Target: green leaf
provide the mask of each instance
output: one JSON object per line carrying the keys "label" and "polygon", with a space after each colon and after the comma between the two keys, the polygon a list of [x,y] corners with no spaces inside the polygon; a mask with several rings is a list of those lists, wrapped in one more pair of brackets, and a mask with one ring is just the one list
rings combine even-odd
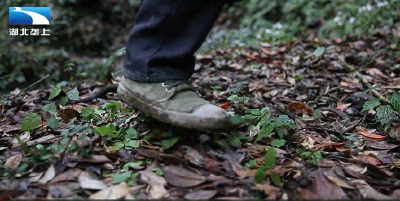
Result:
{"label": "green leaf", "polygon": [[382,126],[383,126],[389,123],[390,114],[394,111],[390,105],[386,105],[384,106],[379,106],[376,110],[376,117],[377,117],[376,121],[380,122]]}
{"label": "green leaf", "polygon": [[245,168],[250,168],[256,165],[257,163],[257,161],[253,159],[254,160],[252,160],[245,164]]}
{"label": "green leaf", "polygon": [[122,149],[125,145],[124,142],[121,141],[117,141],[114,146],[115,149],[118,150]]}
{"label": "green leaf", "polygon": [[123,182],[127,180],[131,177],[132,171],[128,171],[126,172],[125,172],[121,174],[119,174],[113,175],[113,184],[115,184]]}
{"label": "green leaf", "polygon": [[61,96],[63,97],[60,97],[59,102],[60,105],[65,106],[67,104],[68,100],[69,99],[65,96]]}
{"label": "green leaf", "polygon": [[274,169],[276,165],[275,149],[276,148],[272,147],[266,152],[264,159],[265,167],[269,169]]}
{"label": "green leaf", "polygon": [[345,138],[352,141],[358,141],[356,142],[360,141],[359,138],[352,136],[344,136],[344,138]]}
{"label": "green leaf", "polygon": [[318,57],[322,55],[324,53],[325,49],[325,47],[318,47],[314,52],[313,54]]}
{"label": "green leaf", "polygon": [[239,138],[235,136],[228,136],[228,140],[229,144],[235,147],[240,148],[241,146],[241,142]]}
{"label": "green leaf", "polygon": [[60,94],[61,90],[61,85],[57,84],[54,88],[50,94],[49,98],[47,99],[50,100],[54,98],[58,95]]}
{"label": "green leaf", "polygon": [[247,109],[245,112],[245,113],[254,115],[258,116],[261,116],[262,114],[260,110],[258,109]]}
{"label": "green leaf", "polygon": [[279,174],[275,173],[274,172],[271,176],[271,179],[274,184],[279,187],[281,187],[281,180]]}
{"label": "green leaf", "polygon": [[281,147],[285,145],[286,141],[287,140],[281,139],[275,139],[274,141],[273,139],[272,145],[276,147]]}
{"label": "green leaf", "polygon": [[46,104],[43,109],[44,111],[49,112],[56,113],[57,111],[57,107],[55,103],[49,103],[51,104]]}
{"label": "green leaf", "polygon": [[368,111],[374,109],[375,107],[380,105],[381,104],[379,99],[377,98],[372,98],[374,99],[370,99],[365,102],[363,106],[363,108],[361,112]]}
{"label": "green leaf", "polygon": [[227,98],[227,100],[236,101],[237,101],[241,98],[237,95],[231,95],[231,96]]}
{"label": "green leaf", "polygon": [[314,156],[318,159],[322,159],[322,156],[320,152],[319,151],[315,151],[314,153],[313,151]]}
{"label": "green leaf", "polygon": [[28,164],[26,163],[22,163],[17,170],[18,173],[22,173],[23,172],[28,168]]}
{"label": "green leaf", "polygon": [[263,166],[259,168],[258,168],[255,175],[255,181],[257,182],[261,182],[265,181],[267,174],[267,167]]}
{"label": "green leaf", "polygon": [[285,137],[283,136],[286,135],[288,132],[287,128],[283,127],[282,127],[278,129],[277,133],[280,138],[281,138]]}
{"label": "green leaf", "polygon": [[41,120],[41,116],[39,114],[35,113],[30,113],[32,114],[27,115],[22,122],[21,131],[33,130],[34,129],[40,124]]}
{"label": "green leaf", "polygon": [[59,128],[59,124],[58,120],[53,117],[48,119],[47,118],[46,123],[47,125],[54,130],[58,129]]}
{"label": "green leaf", "polygon": [[318,120],[321,119],[322,114],[320,109],[315,109],[313,115],[314,119]]}
{"label": "green leaf", "polygon": [[328,50],[335,48],[335,46],[333,45],[329,45],[331,46],[327,47],[327,51]]}
{"label": "green leaf", "polygon": [[153,168],[152,171],[153,172],[159,176],[163,176],[163,171],[159,168]]}
{"label": "green leaf", "polygon": [[108,124],[97,128],[96,130],[101,134],[105,136],[111,135],[112,133],[116,131],[116,129],[114,125],[112,124]]}
{"label": "green leaf", "polygon": [[261,129],[261,130],[258,134],[254,143],[256,143],[263,138],[267,136],[272,132],[274,128],[274,124],[270,123],[271,124],[268,124]]}
{"label": "green leaf", "polygon": [[129,140],[131,141],[126,142],[128,141],[125,141],[125,146],[128,147],[136,148],[140,146],[140,142],[136,140]]}
{"label": "green leaf", "polygon": [[379,85],[374,85],[376,86],[370,87],[362,92],[364,94],[365,94],[373,90],[374,89],[379,88]]}
{"label": "green leaf", "polygon": [[125,138],[127,140],[135,139],[139,136],[138,135],[137,131],[133,128],[130,127],[129,129],[128,127]]}
{"label": "green leaf", "polygon": [[76,87],[74,88],[68,92],[67,91],[67,95],[68,99],[73,100],[79,100],[79,93],[77,88]]}
{"label": "green leaf", "polygon": [[393,108],[399,112],[400,112],[400,95],[398,94],[394,94],[390,96],[389,101],[392,104]]}
{"label": "green leaf", "polygon": [[279,117],[274,119],[275,127],[276,128],[278,128],[287,123],[288,119],[288,116],[286,115],[280,115]]}
{"label": "green leaf", "polygon": [[230,116],[229,117],[230,123],[234,125],[239,125],[245,122],[245,120],[242,116],[238,115],[232,115]]}
{"label": "green leaf", "polygon": [[111,114],[115,114],[115,112],[119,110],[121,108],[121,104],[119,102],[113,101],[111,102],[109,102],[106,106],[106,107],[110,112]]}
{"label": "green leaf", "polygon": [[140,167],[141,164],[142,166],[143,162],[144,161],[137,161],[139,162],[134,162],[126,163],[123,167],[123,169],[127,169],[131,168]]}
{"label": "green leaf", "polygon": [[90,107],[86,107],[82,109],[81,110],[82,119],[87,120],[85,121],[90,121],[92,118],[92,114],[94,113],[95,109]]}
{"label": "green leaf", "polygon": [[167,140],[163,140],[162,143],[162,149],[165,150],[169,149],[170,148],[177,142],[178,142],[179,138],[180,137],[175,137]]}
{"label": "green leaf", "polygon": [[301,158],[304,159],[305,159],[312,154],[310,151],[305,151],[301,153],[300,154]]}

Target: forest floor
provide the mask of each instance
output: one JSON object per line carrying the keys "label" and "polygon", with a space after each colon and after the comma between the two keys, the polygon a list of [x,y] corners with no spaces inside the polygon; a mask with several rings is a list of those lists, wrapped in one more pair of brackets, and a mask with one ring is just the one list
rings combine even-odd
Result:
{"label": "forest floor", "polygon": [[383,199],[387,198],[400,199],[400,163],[398,155],[400,148],[400,129],[397,125],[400,108],[400,78],[400,57],[397,42],[388,40],[386,36],[376,35],[369,37],[336,39],[332,40],[300,39],[277,46],[267,43],[260,43],[258,48],[231,48],[197,55],[195,72],[191,81],[205,99],[227,110],[232,116],[232,128],[230,132],[222,133],[203,132],[172,127],[159,122],[119,101],[118,96],[112,90],[104,96],[89,102],[80,101],[104,89],[106,82],[113,87],[119,79],[69,85],[52,89],[29,90],[19,89],[12,91],[0,109],[0,199],[40,198],[143,199],[179,198],[192,199],[357,199],[364,198]]}

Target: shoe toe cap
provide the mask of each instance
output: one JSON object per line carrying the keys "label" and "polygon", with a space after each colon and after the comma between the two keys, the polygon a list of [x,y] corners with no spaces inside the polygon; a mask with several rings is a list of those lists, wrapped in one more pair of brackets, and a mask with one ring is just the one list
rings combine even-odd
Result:
{"label": "shoe toe cap", "polygon": [[227,113],[222,109],[214,105],[210,104],[200,106],[196,111],[192,113],[202,121],[213,125],[211,126],[213,127],[221,127],[221,128],[229,126],[229,119]]}

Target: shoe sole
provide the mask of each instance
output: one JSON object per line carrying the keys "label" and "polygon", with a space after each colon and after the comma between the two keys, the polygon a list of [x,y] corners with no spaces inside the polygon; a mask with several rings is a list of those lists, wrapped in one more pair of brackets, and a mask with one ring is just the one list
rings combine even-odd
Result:
{"label": "shoe sole", "polygon": [[204,131],[218,131],[222,132],[228,130],[228,126],[224,126],[230,123],[228,122],[218,122],[213,118],[199,118],[194,115],[186,113],[181,113],[173,111],[165,110],[150,104],[144,102],[139,99],[129,95],[134,93],[122,83],[124,82],[121,81],[118,86],[117,93],[118,95],[124,102],[130,106],[138,109],[149,114],[154,118],[160,121],[165,123],[190,129],[194,129]]}

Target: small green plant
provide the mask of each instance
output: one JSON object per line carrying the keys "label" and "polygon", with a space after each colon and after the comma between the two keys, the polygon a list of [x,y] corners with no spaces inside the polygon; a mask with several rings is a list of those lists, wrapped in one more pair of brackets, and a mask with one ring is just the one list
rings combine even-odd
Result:
{"label": "small green plant", "polygon": [[[255,177],[255,181],[257,182],[261,182],[265,181],[268,175],[267,170],[273,170],[276,166],[276,156],[275,149],[274,147],[270,147],[272,148],[268,149],[265,155],[264,160],[264,165],[257,169],[257,171]],[[273,173],[269,175],[271,179],[271,180],[276,186],[280,187],[281,185],[281,179],[278,173]]]}
{"label": "small green plant", "polygon": [[234,104],[232,105],[237,105],[238,107],[239,114],[242,111],[245,104],[245,101],[250,100],[250,97],[245,96],[241,96],[234,94],[227,98],[227,100],[232,101],[230,102]]}
{"label": "small green plant", "polygon": [[362,112],[370,111],[375,109],[376,111],[375,118],[375,122],[379,123],[383,127],[386,132],[391,125],[390,120],[391,118],[395,119],[399,117],[398,116],[400,111],[400,95],[398,94],[392,94],[389,99],[390,104],[382,105],[380,99],[378,98],[373,98],[366,101],[363,106]]}
{"label": "small green plant", "polygon": [[315,165],[313,166],[318,166],[318,160],[321,160],[322,158],[322,156],[320,152],[318,151],[310,152],[312,151],[307,151],[300,149],[298,149],[300,157],[304,160],[309,160],[311,164]]}
{"label": "small green plant", "polygon": [[175,144],[179,141],[180,137],[178,136],[174,136],[174,133],[170,131],[168,132],[162,133],[163,140],[162,141],[162,149],[165,150],[169,149]]}
{"label": "small green plant", "polygon": [[265,116],[269,118],[263,118],[254,128],[253,126],[253,130],[255,129],[259,130],[259,134],[258,132],[255,142],[255,143],[268,136],[273,132],[276,132],[279,138],[274,140],[273,143],[274,146],[279,147],[284,146],[286,142],[287,141],[283,139],[285,135],[292,132],[293,129],[297,127],[293,120],[289,120],[287,115],[281,115],[277,117],[270,117],[271,115],[270,114]]}

